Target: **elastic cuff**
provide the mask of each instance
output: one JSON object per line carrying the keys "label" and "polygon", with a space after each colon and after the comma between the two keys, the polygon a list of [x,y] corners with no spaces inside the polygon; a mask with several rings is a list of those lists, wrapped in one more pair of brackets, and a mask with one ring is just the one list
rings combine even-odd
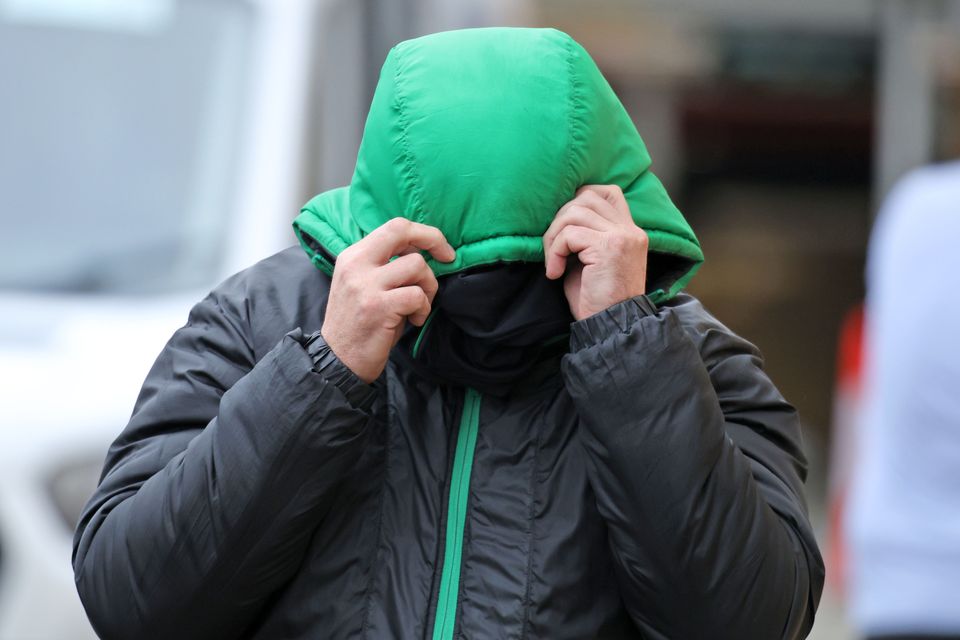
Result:
{"label": "elastic cuff", "polygon": [[598,343],[613,334],[627,332],[632,325],[642,318],[657,315],[657,308],[647,295],[639,295],[617,303],[595,314],[571,323],[570,328],[570,347],[571,353]]}
{"label": "elastic cuff", "polygon": [[369,384],[360,379],[351,369],[340,360],[323,338],[319,329],[305,338],[302,344],[313,361],[313,370],[338,388],[353,406],[368,412],[374,401],[377,391],[375,384]]}

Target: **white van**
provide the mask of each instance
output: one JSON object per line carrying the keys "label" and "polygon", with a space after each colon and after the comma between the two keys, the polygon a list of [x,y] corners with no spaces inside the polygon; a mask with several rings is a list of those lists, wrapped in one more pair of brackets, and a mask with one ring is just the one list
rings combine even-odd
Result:
{"label": "white van", "polygon": [[[319,136],[310,90],[319,83],[315,40],[329,3],[299,0],[0,0],[0,483],[0,640],[94,638],[74,586],[70,557],[73,530],[80,511],[97,482],[108,445],[127,422],[144,377],[170,335],[185,322],[189,308],[223,278],[296,241],[289,225],[310,190],[307,146]],[[334,123],[339,131],[360,131],[365,113],[359,109]]]}

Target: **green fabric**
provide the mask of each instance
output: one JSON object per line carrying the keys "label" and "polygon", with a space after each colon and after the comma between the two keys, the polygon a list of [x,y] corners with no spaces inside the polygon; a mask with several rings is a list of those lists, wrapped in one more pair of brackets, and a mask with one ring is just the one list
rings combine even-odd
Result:
{"label": "green fabric", "polygon": [[462,546],[469,492],[471,472],[479,425],[479,411],[482,395],[474,389],[469,387],[465,389],[464,403],[450,478],[444,556],[434,624],[433,640],[446,640],[453,638],[456,620],[462,557]]}
{"label": "green fabric", "polygon": [[583,184],[618,184],[623,190],[636,223],[649,234],[652,261],[658,253],[674,257],[663,297],[671,297],[685,285],[704,259],[697,239],[650,168],[651,159],[631,119],[587,52],[567,34],[553,29],[485,28],[442,32],[403,42],[391,49],[383,66],[367,119],[351,185],[323,192],[308,202],[293,223],[299,241],[318,267],[330,273],[333,265],[317,249],[322,246],[332,257],[392,217],[400,216],[439,227],[458,253],[453,263],[427,260],[437,276],[499,261],[543,261],[542,237],[560,206]]}

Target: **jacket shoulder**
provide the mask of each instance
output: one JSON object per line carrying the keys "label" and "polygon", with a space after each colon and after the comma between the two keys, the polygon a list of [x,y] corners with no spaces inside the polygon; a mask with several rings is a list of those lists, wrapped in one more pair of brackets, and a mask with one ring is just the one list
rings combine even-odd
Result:
{"label": "jacket shoulder", "polygon": [[699,351],[728,423],[728,432],[739,447],[754,460],[762,460],[803,505],[803,486],[808,466],[804,450],[798,411],[784,396],[766,371],[762,355],[757,346],[735,333],[712,315],[699,300],[688,294],[681,294],[663,305],[672,310]]}
{"label": "jacket shoulder", "polygon": [[261,292],[306,284],[314,286],[325,281],[330,281],[328,277],[311,263],[309,258],[299,246],[292,245],[258,261],[251,265],[229,276],[216,285],[211,292],[218,296],[225,297]]}
{"label": "jacket shoulder", "polygon": [[231,275],[215,286],[208,295],[219,307],[222,313],[232,316],[234,322],[241,324],[249,335],[250,341],[257,359],[275,346],[287,332],[299,326],[306,335],[318,329],[322,323],[331,279],[312,264],[309,258],[299,246],[293,245],[277,252]]}
{"label": "jacket shoulder", "polygon": [[682,292],[662,305],[676,316],[689,338],[694,342],[708,367],[724,356],[738,353],[749,356],[758,368],[763,368],[763,360],[760,350],[751,342],[736,333],[714,316],[699,299],[688,293]]}

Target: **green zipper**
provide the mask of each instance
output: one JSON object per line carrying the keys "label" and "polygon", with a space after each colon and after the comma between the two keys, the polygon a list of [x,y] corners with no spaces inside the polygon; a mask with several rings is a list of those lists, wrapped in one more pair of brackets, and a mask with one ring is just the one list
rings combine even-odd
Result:
{"label": "green zipper", "polygon": [[467,387],[465,394],[453,465],[451,472],[443,565],[436,610],[433,640],[444,640],[453,638],[456,619],[462,558],[462,546],[472,466],[479,423],[479,409],[482,396],[477,390]]}
{"label": "green zipper", "polygon": [[434,307],[430,312],[421,327],[417,338],[412,349],[412,355],[415,359],[417,357],[423,340],[426,334],[426,332],[430,323],[434,317],[435,313],[439,307]]}

